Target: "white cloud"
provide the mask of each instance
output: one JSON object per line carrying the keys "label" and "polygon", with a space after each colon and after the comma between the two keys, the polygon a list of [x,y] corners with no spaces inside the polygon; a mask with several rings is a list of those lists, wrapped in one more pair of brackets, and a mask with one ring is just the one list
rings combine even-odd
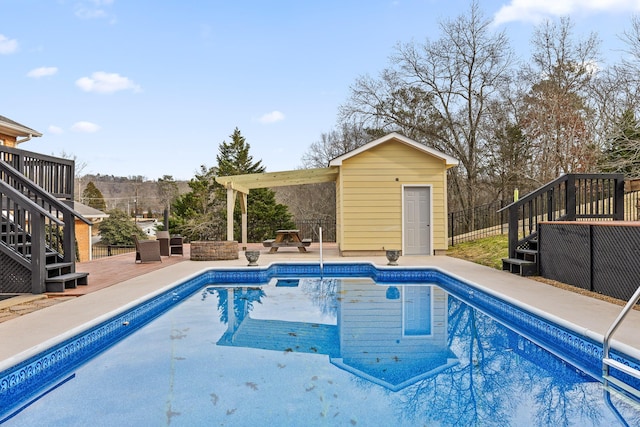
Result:
{"label": "white cloud", "polygon": [[82,133],[94,133],[100,130],[100,126],[96,124],[90,122],[84,121],[79,121],[72,125],[71,130],[75,132]]}
{"label": "white cloud", "polygon": [[31,70],[27,74],[27,76],[30,77],[35,78],[39,78],[53,75],[57,73],[58,69],[57,67],[42,67]]}
{"label": "white cloud", "polygon": [[86,0],[76,3],[74,12],[77,17],[84,20],[95,19],[102,19],[111,18],[112,22],[115,22],[115,18],[110,14],[106,7],[110,7],[114,1],[112,0]]}
{"label": "white cloud", "polygon": [[131,80],[116,73],[95,72],[89,77],[82,77],[76,81],[76,85],[83,90],[87,92],[106,93],[111,93],[123,90],[131,90],[134,92],[140,92],[141,88]]}
{"label": "white cloud", "polygon": [[53,125],[50,125],[48,128],[48,132],[52,134],[60,134],[64,133],[63,129],[61,127]]}
{"label": "white cloud", "polygon": [[18,44],[17,40],[13,39],[9,39],[5,36],[1,34],[0,35],[0,54],[10,54],[16,52],[18,49]]}
{"label": "white cloud", "polygon": [[510,4],[502,7],[494,16],[494,23],[499,24],[514,21],[523,21],[536,23],[549,18],[563,16],[579,12],[583,13],[622,12],[633,12],[640,11],[640,0],[511,0]]}
{"label": "white cloud", "polygon": [[273,123],[284,120],[285,119],[285,115],[281,112],[276,110],[272,111],[272,112],[265,114],[259,118],[259,122],[264,124],[268,124]]}

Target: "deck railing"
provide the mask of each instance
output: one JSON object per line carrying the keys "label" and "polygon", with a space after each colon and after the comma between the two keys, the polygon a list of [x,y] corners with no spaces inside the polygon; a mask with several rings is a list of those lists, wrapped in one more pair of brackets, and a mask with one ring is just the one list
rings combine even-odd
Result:
{"label": "deck railing", "polygon": [[74,180],[75,164],[73,160],[58,158],[6,146],[0,146],[0,160],[8,164],[25,176],[32,182],[57,198],[73,200],[74,191]]}
{"label": "deck railing", "polygon": [[568,174],[562,176],[538,189],[504,208],[508,213],[509,257],[515,257],[516,248],[535,238],[538,230],[538,224],[543,221],[607,220],[624,220],[624,174]]}

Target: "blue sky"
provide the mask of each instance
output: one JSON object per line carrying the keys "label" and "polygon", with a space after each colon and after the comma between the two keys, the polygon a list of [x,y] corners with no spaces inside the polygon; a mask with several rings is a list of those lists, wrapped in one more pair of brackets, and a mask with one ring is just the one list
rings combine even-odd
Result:
{"label": "blue sky", "polygon": [[[339,106],[347,100],[350,86],[361,75],[375,76],[389,64],[388,58],[396,43],[439,38],[438,22],[468,12],[469,0],[347,0],[299,1],[91,0],[0,0],[0,75],[3,81],[0,114],[45,134],[19,146],[27,150],[56,155],[66,152],[86,164],[83,173],[112,174],[118,176],[142,175],[152,180],[167,174],[177,179],[191,179],[201,164],[213,167],[219,146],[238,127],[247,140],[255,160],[262,160],[268,172],[299,168],[302,157],[312,143],[335,126]],[[532,29],[542,19],[570,15],[579,36],[595,30],[600,36],[604,55],[618,56],[621,44],[616,35],[630,26],[630,16],[640,11],[640,0],[479,0],[480,7],[498,30],[505,29],[518,56],[526,58]]]}

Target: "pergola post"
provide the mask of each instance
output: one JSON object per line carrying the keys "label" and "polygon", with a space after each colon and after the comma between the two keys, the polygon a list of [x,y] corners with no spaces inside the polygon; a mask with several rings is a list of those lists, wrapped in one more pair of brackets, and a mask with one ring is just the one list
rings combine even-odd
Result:
{"label": "pergola post", "polygon": [[248,232],[247,227],[247,214],[248,198],[248,194],[244,193],[241,193],[241,205],[242,237],[242,249],[246,251],[247,243],[247,236]]}
{"label": "pergola post", "polygon": [[234,224],[233,217],[235,202],[236,191],[231,187],[233,186],[229,185],[227,187],[227,241],[234,241]]}
{"label": "pergola post", "polygon": [[246,250],[248,232],[247,231],[248,226],[247,221],[248,191],[247,192],[234,189],[232,183],[227,183],[227,240],[232,241],[234,240],[234,224],[233,217],[236,198],[239,192],[241,196],[240,200],[241,214],[241,241],[243,250]]}

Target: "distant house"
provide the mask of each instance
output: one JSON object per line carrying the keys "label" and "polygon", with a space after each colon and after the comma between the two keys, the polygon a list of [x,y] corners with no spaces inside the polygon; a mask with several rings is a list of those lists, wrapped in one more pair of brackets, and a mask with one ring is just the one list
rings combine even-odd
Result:
{"label": "distant house", "polygon": [[69,203],[72,208],[90,222],[90,224],[76,219],[75,222],[75,230],[78,254],[77,255],[80,262],[88,261],[92,259],[92,245],[94,232],[93,225],[100,222],[104,219],[110,216],[104,212],[76,201],[72,201]]}
{"label": "distant house", "polygon": [[157,219],[145,219],[143,220],[137,220],[136,225],[148,236],[155,236],[157,231],[156,228],[158,223]]}

